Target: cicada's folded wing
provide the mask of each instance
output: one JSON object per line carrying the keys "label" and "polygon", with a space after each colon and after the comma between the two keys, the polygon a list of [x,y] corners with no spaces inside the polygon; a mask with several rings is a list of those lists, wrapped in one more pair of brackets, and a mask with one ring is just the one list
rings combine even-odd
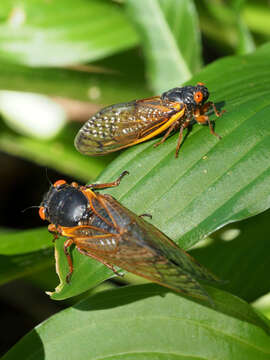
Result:
{"label": "cicada's folded wing", "polygon": [[[223,282],[217,278],[217,277],[199,263],[187,253],[179,247],[163,233],[151,224],[140,217],[139,217],[123,206],[116,200],[109,195],[102,195],[103,209],[106,205],[107,213],[113,214],[112,218],[117,219],[117,224],[122,224],[123,227],[133,233],[135,230],[136,234],[143,246],[153,249],[162,254],[166,257],[174,264],[181,267],[183,271],[187,272],[199,280],[219,284]],[[130,219],[133,219],[132,224],[130,224]]]}
{"label": "cicada's folded wing", "polygon": [[[165,235],[156,228],[124,207],[109,195],[98,195],[95,203],[99,203],[100,208],[105,209],[111,220],[117,224],[115,228],[118,235],[116,242],[113,238],[110,242],[116,244],[114,251],[99,253],[95,252],[95,256],[102,256],[103,260],[149,280],[183,293],[204,299],[211,302],[207,293],[197,280],[201,280],[215,282],[219,282],[217,278],[185,252],[181,249]],[[106,241],[110,241],[108,237]]]}
{"label": "cicada's folded wing", "polygon": [[139,224],[144,231],[144,237],[148,244],[151,244],[152,247],[157,249],[157,251],[161,251],[167,259],[168,259],[174,264],[189,274],[195,279],[217,285],[224,282],[221,280],[200,264],[191,256],[189,254],[179,247],[163,233],[149,223],[144,221],[143,219],[139,219],[139,221],[143,221],[144,225]]}
{"label": "cicada's folded wing", "polygon": [[[179,104],[177,104],[178,110],[175,110],[173,106],[169,106],[169,103],[161,100],[159,96],[147,99],[112,105],[103,109],[91,117],[83,126],[78,133],[75,139],[75,146],[79,152],[88,155],[101,155],[121,149],[149,139],[166,130],[171,124],[175,120],[169,121],[175,113],[179,111]],[[181,111],[184,112],[184,108],[180,107]]]}
{"label": "cicada's folded wing", "polygon": [[125,270],[178,292],[179,292],[211,302],[207,293],[199,283],[191,275],[174,264],[168,259],[154,250],[144,246],[140,243],[140,239],[131,237],[134,236],[128,232],[122,236],[113,234],[105,233],[90,226],[86,225],[72,228],[72,230],[65,231],[64,235],[72,238],[79,251],[107,265],[115,265]]}

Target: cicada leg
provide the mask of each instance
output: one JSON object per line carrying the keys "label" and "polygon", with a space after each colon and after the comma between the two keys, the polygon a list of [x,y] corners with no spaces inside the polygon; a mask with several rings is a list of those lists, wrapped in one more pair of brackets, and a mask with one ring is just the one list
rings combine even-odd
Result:
{"label": "cicada leg", "polygon": [[220,140],[221,138],[221,136],[217,133],[214,131],[213,126],[208,116],[206,115],[201,115],[199,116],[195,117],[196,121],[201,124],[205,124],[207,123],[209,127],[211,134],[219,138]]}
{"label": "cicada leg", "polygon": [[129,174],[129,172],[127,171],[123,171],[121,174],[115,181],[107,183],[99,184],[92,184],[84,186],[85,188],[90,189],[100,189],[114,187],[120,186],[119,185],[123,177]]}
{"label": "cicada leg", "polygon": [[179,135],[176,148],[175,157],[176,158],[177,158],[183,141],[183,131],[184,129],[189,127],[190,125],[190,120],[189,118],[182,124],[181,124],[179,132]]}
{"label": "cicada leg", "polygon": [[119,273],[114,267],[114,266],[104,261],[103,259],[96,256],[90,253],[85,250],[78,247],[77,246],[77,250],[83,255],[85,255],[94,259],[98,261],[103,264],[111,270],[118,276],[123,277],[123,274]]}
{"label": "cicada leg", "polygon": [[56,240],[59,239],[60,236],[62,236],[62,231],[61,226],[57,226],[54,224],[49,224],[48,226],[48,230],[52,235],[53,233],[53,237],[52,241],[54,244]]}
{"label": "cicada leg", "polygon": [[68,250],[69,247],[73,244],[73,240],[71,239],[67,239],[64,243],[64,252],[66,256],[68,262],[69,268],[69,272],[66,277],[66,282],[69,283],[70,281],[71,276],[73,272],[73,264],[71,256]]}
{"label": "cicada leg", "polygon": [[212,102],[208,102],[201,107],[203,108],[197,109],[194,113],[194,117],[196,121],[197,122],[201,124],[208,124],[211,134],[221,139],[221,136],[215,132],[212,124],[209,118],[209,116],[205,115],[204,114],[208,111],[210,107],[212,107],[217,117],[221,117],[225,110],[222,110],[220,113],[217,109],[214,103]]}
{"label": "cicada leg", "polygon": [[154,147],[156,147],[165,142],[165,141],[173,130],[174,130],[177,125],[177,122],[176,122],[172,124],[167,131],[161,140],[154,145]]}
{"label": "cicada leg", "polygon": [[202,113],[204,113],[208,111],[210,107],[212,107],[214,111],[216,116],[219,117],[221,117],[224,112],[226,112],[226,110],[222,110],[221,112],[218,111],[214,103],[212,102],[206,102],[208,103],[204,104],[201,110],[202,110]]}

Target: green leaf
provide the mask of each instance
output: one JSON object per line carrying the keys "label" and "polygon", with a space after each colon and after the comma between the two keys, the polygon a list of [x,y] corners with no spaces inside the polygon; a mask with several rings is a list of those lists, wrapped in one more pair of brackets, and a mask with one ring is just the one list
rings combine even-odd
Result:
{"label": "green leaf", "polygon": [[267,38],[269,38],[270,32],[269,22],[270,16],[270,11],[269,6],[266,2],[265,4],[258,2],[248,2],[244,9],[243,15],[244,19],[248,26],[254,33],[262,35],[266,37]]}
{"label": "green leaf", "polygon": [[270,339],[268,333],[269,328],[266,322],[247,304],[229,294],[209,288],[210,292],[216,303],[216,310],[212,309],[186,299],[159,287],[155,285],[143,285],[117,289],[99,293],[80,303],[53,316],[33,330],[21,340],[4,356],[3,360],[19,359],[22,353],[25,359],[41,358],[52,359],[116,359],[180,359],[228,359],[263,360],[269,359],[270,353]]}
{"label": "green leaf", "polygon": [[106,190],[136,214],[151,213],[153,217],[151,222],[186,249],[196,243],[208,234],[228,223],[246,218],[259,213],[268,208],[270,204],[268,193],[270,170],[270,124],[268,120],[268,114],[270,106],[270,69],[268,65],[270,58],[270,43],[253,54],[244,56],[230,57],[216,62],[207,67],[189,83],[193,84],[199,81],[206,83],[211,93],[210,99],[227,112],[217,119],[211,115],[211,120],[216,120],[216,130],[222,137],[221,141],[209,133],[208,127],[194,126],[181,148],[178,159],[174,158],[176,143],[178,137],[177,133],[157,148],[152,147],[158,140],[149,141],[127,150],[106,168],[99,181],[104,182],[117,178],[123,170],[128,170],[131,174],[124,179],[119,187]]}
{"label": "green leaf", "polygon": [[129,101],[136,98],[145,97],[150,95],[150,93],[143,84],[141,73],[137,70],[133,72],[110,72],[109,68],[87,67],[84,72],[77,69],[43,68],[33,68],[26,66],[13,64],[6,62],[0,61],[0,88],[7,90],[27,91],[41,93],[53,96],[69,97],[75,99],[89,101],[99,104],[108,104],[121,101]]}
{"label": "green leaf", "polygon": [[228,282],[222,287],[249,302],[256,300],[259,297],[269,292],[270,286],[269,270],[270,258],[269,223],[270,210],[246,220],[229,225],[217,233],[212,240],[207,246],[192,250],[190,254],[196,258],[200,263],[205,264],[215,274]]}
{"label": "green leaf", "polygon": [[69,283],[66,282],[66,277],[69,272],[69,269],[66,257],[64,251],[64,239],[57,239],[55,243],[55,248],[56,270],[60,280],[60,284],[56,288],[54,292],[47,293],[55,300],[62,300],[82,293],[106,280],[115,276],[113,272],[101,263],[86,256],[82,256],[77,250],[71,252],[74,268],[71,279]]}
{"label": "green leaf", "polygon": [[201,50],[200,35],[196,10],[193,1],[189,0],[180,1],[166,0],[150,0],[146,1],[128,0],[127,5],[128,12],[132,21],[136,24],[140,33],[146,59],[149,82],[154,90],[158,93],[178,85],[189,79],[192,73],[196,72],[200,68],[201,62]]}
{"label": "green leaf", "polygon": [[215,55],[217,51],[222,54],[230,54],[236,52],[239,44],[239,32],[237,28],[237,22],[236,17],[231,5],[227,2],[221,1],[214,1],[203,0],[199,1],[196,1],[200,17],[200,23],[202,32],[205,37],[205,42],[208,46],[210,54],[214,51]]}
{"label": "green leaf", "polygon": [[53,266],[52,238],[46,228],[38,229],[23,231],[0,233],[0,284],[2,284],[36,272]]}
{"label": "green leaf", "polygon": [[237,25],[238,25],[238,34],[239,38],[238,53],[241,54],[249,53],[255,50],[255,44],[252,36],[246,24],[243,20],[243,19],[239,17]]}
{"label": "green leaf", "polygon": [[255,309],[257,310],[269,319],[270,319],[270,293],[269,293],[264,296],[260,298],[255,302],[252,304]]}
{"label": "green leaf", "polygon": [[96,60],[137,45],[138,39],[136,34],[126,17],[121,6],[115,3],[102,0],[79,0],[75,2],[71,0],[60,0],[51,2],[30,0],[24,0],[14,4],[12,0],[3,0],[5,7],[1,10],[2,20],[0,27],[0,57],[15,62],[38,66],[43,65],[67,65]]}
{"label": "green leaf", "polygon": [[10,154],[24,158],[37,163],[46,167],[53,168],[66,174],[70,177],[86,182],[90,178],[94,179],[105,167],[110,162],[112,158],[110,155],[103,158],[94,158],[90,159],[83,156],[76,151],[73,144],[75,134],[79,127],[72,124],[67,125],[56,137],[50,140],[42,140],[24,136],[16,133],[3,124],[0,124],[0,149]]}
{"label": "green leaf", "polygon": [[[258,214],[269,207],[270,149],[270,125],[268,118],[270,107],[270,70],[269,66],[270,56],[270,45],[266,45],[252,55],[233,57],[218,61],[207,67],[191,82],[203,81],[209,88],[212,100],[227,111],[222,117],[216,120],[216,131],[223,137],[220,141],[210,133],[208,128],[195,125],[182,147],[177,160],[174,156],[178,133],[157,148],[152,147],[158,140],[149,141],[124,151],[118,158],[109,165],[99,179],[100,183],[115,180],[124,169],[129,171],[130,175],[125,177],[117,188],[107,189],[106,192],[111,194],[125,206],[137,214],[150,213],[153,217],[150,221],[184,249],[188,249],[209,234],[226,224]],[[100,272],[100,265],[80,254],[74,258],[74,268],[80,269],[76,275],[78,279],[94,272],[93,265]],[[79,286],[75,285],[75,275],[72,284],[76,290],[82,292],[97,284],[96,279],[89,275],[88,280]],[[73,290],[65,290],[65,297],[74,295]],[[104,277],[113,275],[104,268]],[[58,300],[62,298],[61,290],[57,295]],[[221,81],[221,74],[226,81]]]}
{"label": "green leaf", "polygon": [[233,10],[233,17],[235,17],[237,26],[238,34],[238,46],[237,53],[242,54],[249,53],[255,50],[255,44],[251,33],[248,28],[248,27],[243,19],[242,14],[246,1],[244,0],[237,0],[235,1],[231,1],[231,6]]}
{"label": "green leaf", "polygon": [[[53,96],[58,96],[107,104],[149,96],[150,92],[142,84],[141,64],[131,51],[124,54],[127,62],[124,67],[118,56],[111,57],[98,68],[92,67],[87,68],[88,72],[76,70],[44,68],[36,68],[0,62],[0,89],[37,92]],[[102,158],[87,158],[78,153],[73,146],[74,138],[79,125],[67,125],[58,136],[49,141],[40,141],[36,139],[19,135],[9,129],[5,125],[0,123],[1,128],[0,139],[0,149],[11,154],[23,157],[42,165],[51,167],[83,181],[95,178],[105,166],[115,155]],[[127,65],[135,66],[135,70],[131,72]],[[108,70],[109,65],[113,65],[113,72]],[[122,72],[118,67],[121,66]]]}

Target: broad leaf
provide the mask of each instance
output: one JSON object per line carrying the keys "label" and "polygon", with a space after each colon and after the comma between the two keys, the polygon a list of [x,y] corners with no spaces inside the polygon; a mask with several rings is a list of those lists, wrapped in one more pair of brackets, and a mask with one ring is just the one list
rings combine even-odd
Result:
{"label": "broad leaf", "polygon": [[220,109],[226,109],[226,113],[220,118],[211,115],[211,120],[215,119],[216,130],[222,137],[221,141],[209,133],[208,127],[193,126],[191,133],[187,136],[181,148],[178,160],[174,156],[178,133],[157,148],[152,147],[158,140],[153,140],[127,150],[112,163],[100,177],[100,182],[104,182],[117,178],[123,170],[128,170],[130,175],[124,179],[119,187],[107,190],[126,206],[136,213],[151,213],[153,217],[152,222],[174,240],[178,240],[181,246],[188,248],[218,228],[230,222],[243,219],[261,212],[269,207],[270,203],[268,194],[270,178],[270,124],[268,120],[268,114],[270,106],[270,69],[268,65],[270,58],[270,43],[251,55],[232,57],[216,62],[207,67],[189,83],[200,81],[206,83],[211,93],[210,100],[214,101]]}
{"label": "broad leaf", "polygon": [[[269,229],[269,222],[270,210],[246,220],[229,225],[217,233],[208,245],[191,251],[191,255],[204,264],[214,273],[222,279],[227,281],[223,288],[241,297],[250,302],[255,300],[259,297],[268,293],[270,289],[270,280],[269,276],[270,268],[270,252]],[[229,241],[230,236],[237,236]]]}
{"label": "broad leaf", "polygon": [[43,358],[49,360],[54,360],[66,358],[70,360],[103,359],[165,359],[177,360],[192,359],[214,359],[221,360],[226,359],[265,360],[270,358],[270,347],[269,328],[266,322],[247,304],[231,295],[215,289],[208,289],[216,304],[216,310],[212,309],[186,299],[159,287],[154,285],[143,285],[102,292],[93,296],[73,307],[65,310],[52,317],[37,327],[27,335],[4,356],[3,360],[19,359],[23,353],[24,359]]}
{"label": "broad leaf", "polygon": [[253,32],[262,36],[266,38],[267,39],[269,39],[270,31],[269,23],[270,11],[269,7],[267,3],[255,2],[250,2],[248,1],[244,9],[243,13],[243,17],[248,26]]}
{"label": "broad leaf", "polygon": [[[150,141],[124,151],[106,170],[99,179],[101,183],[114,180],[126,169],[131,174],[124,178],[118,187],[106,191],[113,195],[128,208],[137,214],[150,213],[153,217],[150,221],[186,250],[209,234],[226,224],[258,214],[269,207],[270,159],[270,125],[268,118],[270,107],[270,48],[268,44],[252,55],[233,57],[218,61],[204,69],[191,83],[202,81],[206,83],[211,93],[211,100],[227,111],[222,118],[216,119],[216,130],[222,137],[222,141],[211,135],[208,128],[195,125],[182,147],[178,159],[174,158],[175,149],[178,133],[157,148],[152,148],[157,140]],[[74,266],[81,269],[81,274],[77,273],[77,279],[86,274],[88,267],[80,268],[80,263],[85,256],[80,255],[78,264],[74,260]],[[81,288],[81,293],[97,283],[89,277]],[[89,271],[92,275],[95,263],[88,259]],[[56,296],[62,299],[61,292]],[[65,297],[70,293],[65,291]],[[75,294],[71,291],[70,296]]]}
{"label": "broad leaf", "polygon": [[72,69],[52,68],[41,68],[18,65],[6,62],[0,60],[0,89],[35,92],[53,96],[69,97],[75,99],[89,101],[98,104],[108,104],[121,101],[129,101],[133,99],[150,95],[143,84],[141,72],[137,70],[133,73],[124,71],[123,73],[110,71],[110,68],[90,67],[86,67],[84,71],[77,68]]}
{"label": "broad leaf", "polygon": [[1,233],[0,238],[0,285],[10,281],[36,272],[53,266],[52,238],[48,232],[44,227],[43,229],[36,229],[32,230]]}
{"label": "broad leaf", "polygon": [[112,157],[111,156],[107,156],[101,159],[94,158],[88,159],[77,152],[73,145],[74,134],[80,128],[71,124],[67,125],[56,137],[50,140],[42,140],[24,136],[13,131],[4,124],[0,124],[0,149],[10,154],[28,159],[46,167],[50,167],[62,172],[75,179],[81,179],[81,181],[86,182],[90,178],[94,179],[105,167],[107,163],[109,163]]}
{"label": "broad leaf", "polygon": [[102,0],[79,0],[75,2],[71,0],[59,0],[51,2],[30,0],[24,0],[17,3],[11,0],[1,0],[4,5],[1,12],[2,20],[0,27],[0,57],[14,62],[35,65],[67,65],[96,60],[137,45],[138,40],[136,34],[124,13],[122,7],[115,3]]}
{"label": "broad leaf", "polygon": [[145,1],[127,0],[128,12],[132,21],[137,25],[145,51],[148,75],[151,86],[157,93],[182,83],[190,78],[191,74],[195,72],[199,69],[201,62],[200,52],[201,48],[197,16],[196,10],[193,1],[189,0],[179,1],[165,0],[151,0]]}
{"label": "broad leaf", "polygon": [[82,256],[77,250],[71,252],[74,266],[73,274],[69,283],[66,282],[66,277],[69,272],[69,269],[66,257],[64,251],[64,239],[57,239],[55,243],[55,253],[56,271],[60,280],[60,284],[56,288],[54,292],[48,292],[52,299],[57,300],[61,300],[78,295],[92,287],[95,287],[103,281],[109,278],[115,277],[113,271],[109,269],[99,262],[86,256]]}
{"label": "broad leaf", "polygon": [[[133,52],[126,52],[125,57],[126,63],[124,64],[119,56],[110,57],[106,62],[101,63],[99,68],[89,67],[86,72],[73,69],[34,68],[2,62],[0,68],[0,89],[37,92],[53,96],[69,97],[74,99],[85,100],[100,104],[109,104],[115,102],[127,101],[151,95],[142,84],[141,64]],[[47,167],[52,167],[84,182],[90,178],[94,179],[114,155],[103,158],[87,158],[78,153],[73,146],[74,137],[80,125],[69,125],[56,137],[49,141],[40,141],[33,138],[22,136],[12,131],[6,126],[0,123],[1,128],[0,143],[0,149],[14,155],[29,159]],[[136,70],[130,72],[129,65],[134,66]],[[112,67],[112,71],[107,70]]]}

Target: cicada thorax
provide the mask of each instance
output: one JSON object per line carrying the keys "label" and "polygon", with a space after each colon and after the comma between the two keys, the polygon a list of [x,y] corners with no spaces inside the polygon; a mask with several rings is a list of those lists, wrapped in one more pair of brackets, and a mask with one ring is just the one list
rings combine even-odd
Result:
{"label": "cicada thorax", "polygon": [[89,202],[88,211],[88,216],[81,220],[75,227],[69,228],[63,228],[60,230],[62,235],[71,239],[78,249],[87,253],[90,251],[93,255],[103,253],[108,253],[115,252],[118,246],[120,236],[119,235],[119,227],[115,224],[106,208],[103,206],[102,201],[103,195],[93,193],[91,190],[88,194],[88,190],[82,190],[82,193],[86,193]]}

